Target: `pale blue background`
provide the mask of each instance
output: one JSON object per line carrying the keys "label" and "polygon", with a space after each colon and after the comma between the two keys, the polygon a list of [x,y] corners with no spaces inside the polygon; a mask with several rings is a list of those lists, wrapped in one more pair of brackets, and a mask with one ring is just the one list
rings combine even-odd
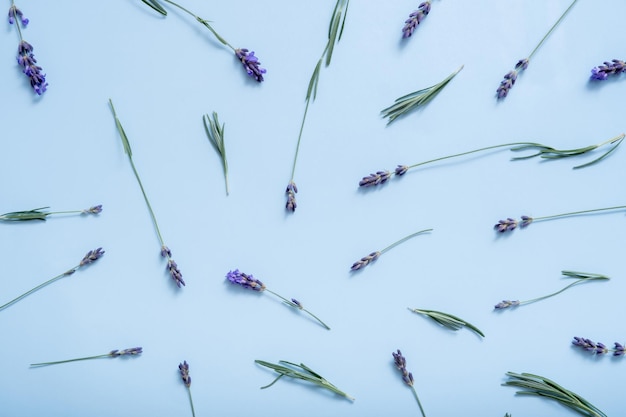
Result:
{"label": "pale blue background", "polygon": [[[596,166],[575,171],[570,168],[587,159],[509,162],[510,152],[500,151],[417,170],[377,190],[359,191],[357,182],[370,172],[495,144],[530,140],[561,148],[585,146],[623,133],[625,75],[598,85],[587,82],[591,68],[624,53],[623,19],[626,2],[581,0],[535,56],[504,103],[493,98],[502,76],[530,51],[571,1],[434,1],[431,13],[409,41],[400,41],[403,22],[420,1],[351,1],[344,34],[329,67],[322,70],[317,100],[310,107],[296,173],[299,209],[292,215],[283,209],[308,80],[325,43],[327,26],[335,1],[210,2],[185,0],[182,4],[206,19],[232,44],[254,50],[268,72],[261,86],[246,76],[233,56],[200,25],[170,7],[165,20],[136,0],[79,3],[23,0],[17,4],[32,21],[24,33],[50,82],[49,92],[35,98],[14,59],[18,40],[15,28],[6,24],[0,54],[0,95],[3,101],[0,213],[49,206],[54,210],[80,209],[103,203],[100,217],[52,217],[46,223],[0,224],[3,269],[1,303],[77,264],[88,250],[102,246],[107,254],[96,263],[0,312],[1,331],[0,416],[190,416],[188,398],[177,371],[178,362],[189,361],[197,416],[298,415],[360,416],[418,415],[417,405],[393,365],[391,352],[402,348],[427,416],[570,416],[573,412],[545,400],[514,396],[515,389],[501,386],[507,371],[543,374],[582,395],[612,417],[622,413],[625,359],[597,358],[570,347],[573,335],[610,343],[626,338],[622,318],[626,271],[623,254],[624,212],[538,223],[505,238],[491,229],[497,219],[524,214],[539,216],[624,204],[625,148]],[[118,136],[107,102],[112,97],[134,151],[135,161],[167,242],[188,284],[179,291],[167,276],[152,223]],[[303,362],[357,399],[354,403],[288,379],[261,391],[275,374],[254,364],[254,360]],[[378,112],[400,96],[441,81],[462,63],[466,67],[430,105],[387,127]],[[235,267],[254,275],[279,294],[297,298],[333,328],[330,332],[287,309],[269,294],[259,295],[225,284],[224,275]],[[612,281],[578,286],[552,299],[498,314],[491,307],[504,298],[528,299],[555,291],[569,283],[559,272],[564,269],[605,273]],[[201,116],[216,110],[225,124],[231,193],[226,197],[220,160],[205,137]],[[454,333],[408,311],[407,307],[429,308],[459,315],[484,331],[484,340],[465,330]],[[140,358],[92,361],[31,370],[28,363],[92,355],[139,345],[145,350]],[[354,260],[425,227],[435,231],[397,246],[359,274],[348,273]]]}

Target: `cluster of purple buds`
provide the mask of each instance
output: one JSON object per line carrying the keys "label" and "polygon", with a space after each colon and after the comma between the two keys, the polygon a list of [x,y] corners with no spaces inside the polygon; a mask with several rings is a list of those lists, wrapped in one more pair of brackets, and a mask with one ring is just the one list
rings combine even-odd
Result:
{"label": "cluster of purple buds", "polygon": [[626,61],[614,59],[610,62],[604,62],[604,64],[593,68],[591,71],[591,80],[598,80],[602,81],[607,79],[609,75],[619,74],[626,71]]}
{"label": "cluster of purple buds", "polygon": [[519,225],[520,228],[524,228],[528,226],[535,220],[531,217],[526,215],[520,217],[521,221],[519,222],[512,218],[508,218],[504,220],[499,220],[497,224],[494,225],[494,229],[501,233],[512,231]]}
{"label": "cluster of purple buds", "polygon": [[359,186],[365,187],[376,186],[384,183],[391,177],[391,173],[386,170],[384,171],[378,171],[375,173],[368,175],[370,176],[363,177],[361,181],[359,182]]}
{"label": "cluster of purple buds", "polygon": [[287,210],[294,212],[297,206],[295,195],[298,191],[296,185],[293,181],[290,181],[286,189],[287,199],[286,206],[285,206]]}
{"label": "cluster of purple buds", "polygon": [[590,340],[590,339],[578,337],[574,337],[572,344],[576,346],[580,347],[587,351],[600,355],[606,354],[611,351],[613,352],[613,356],[624,356],[625,352],[624,345],[617,342],[614,343],[614,348],[612,349],[607,348],[604,344],[599,342],[597,343]]}
{"label": "cluster of purple buds", "polygon": [[226,277],[231,283],[239,285],[245,288],[250,289],[256,291],[264,291],[266,287],[260,280],[256,279],[251,275],[246,274],[237,270],[227,272]]}
{"label": "cluster of purple buds", "polygon": [[82,213],[85,214],[98,214],[102,212],[102,205],[95,205],[97,206],[93,206],[88,209],[86,209],[82,210]]}
{"label": "cluster of purple buds", "polygon": [[161,248],[161,257],[167,257],[168,261],[167,266],[168,271],[178,287],[185,286],[185,283],[182,277],[182,274],[178,267],[176,262],[171,258],[171,250],[166,246],[164,244]]}
{"label": "cluster of purple buds", "polygon": [[102,257],[105,252],[106,251],[103,251],[101,247],[94,250],[90,250],[84,257],[80,262],[80,266],[84,266],[84,265],[92,263]]}
{"label": "cluster of purple buds", "polygon": [[518,75],[520,71],[524,70],[528,67],[529,61],[527,58],[521,60],[516,64],[515,69],[510,71],[505,75],[503,80],[497,90],[496,93],[498,99],[503,99],[508,95],[509,91],[515,83]]}
{"label": "cluster of purple buds", "polygon": [[397,167],[395,169],[395,175],[399,176],[403,175],[408,171],[409,167],[406,165],[397,165]]}
{"label": "cluster of purple buds", "polygon": [[47,90],[48,84],[46,81],[46,75],[41,73],[42,68],[36,64],[37,62],[32,52],[34,48],[28,42],[21,40],[18,46],[18,53],[17,60],[19,65],[23,68],[22,72],[30,79],[30,85],[38,95],[42,95]]}
{"label": "cluster of purple buds", "polygon": [[503,300],[494,306],[495,309],[504,309],[510,307],[515,307],[520,305],[520,301],[516,300],[510,301],[512,300]]}
{"label": "cluster of purple buds", "polygon": [[409,18],[405,21],[405,25],[402,30],[403,34],[403,38],[407,38],[411,36],[417,27],[425,17],[429,14],[431,7],[431,1],[429,0],[424,2],[419,5],[417,10],[413,11],[409,16]]}
{"label": "cluster of purple buds", "polygon": [[254,51],[250,51],[244,48],[239,48],[235,50],[236,57],[240,60],[246,71],[248,75],[254,78],[257,82],[262,82],[264,79],[262,74],[266,74],[266,69],[260,68],[260,63],[258,59],[254,54]]}
{"label": "cluster of purple buds", "polygon": [[396,368],[402,373],[402,378],[405,383],[410,386],[413,386],[414,382],[412,373],[408,372],[406,368],[406,360],[398,348],[397,352],[392,352],[392,354]]}
{"label": "cluster of purple buds", "polygon": [[114,357],[124,356],[129,355],[131,356],[138,355],[142,353],[142,347],[135,347],[133,348],[126,349],[120,350],[112,350],[109,354],[109,356]]}
{"label": "cluster of purple buds", "polygon": [[355,271],[360,269],[377,260],[381,253],[380,251],[375,251],[366,256],[362,258],[351,266],[351,271]]}
{"label": "cluster of purple buds", "polygon": [[14,24],[17,20],[21,21],[22,26],[25,27],[28,25],[29,21],[28,19],[24,17],[22,11],[19,9],[14,5],[12,5],[9,10],[8,15],[8,20],[9,24]]}
{"label": "cluster of purple buds", "polygon": [[189,375],[189,366],[188,364],[185,360],[182,364],[181,362],[178,367],[183,381],[187,388],[189,388],[191,384],[191,378]]}

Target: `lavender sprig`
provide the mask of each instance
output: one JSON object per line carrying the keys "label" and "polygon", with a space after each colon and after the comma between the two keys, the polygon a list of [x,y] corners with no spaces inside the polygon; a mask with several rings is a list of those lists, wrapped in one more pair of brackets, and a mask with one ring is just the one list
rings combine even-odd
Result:
{"label": "lavender sprig", "polygon": [[22,71],[29,79],[30,84],[36,94],[41,96],[47,89],[48,85],[46,79],[46,75],[42,73],[42,68],[38,65],[33,53],[34,49],[31,44],[23,39],[22,29],[27,27],[29,20],[23,16],[23,12],[15,6],[14,1],[12,0],[8,15],[8,21],[12,26],[14,23],[17,29],[20,41],[18,45],[17,63],[22,67]]}
{"label": "lavender sprig", "polygon": [[[220,43],[231,49],[234,53],[236,58],[241,62],[243,67],[247,74],[258,82],[264,81],[263,73],[265,74],[266,70],[260,67],[261,64],[256,56],[255,57],[254,51],[250,51],[245,48],[235,48],[222,37],[215,30],[211,25],[209,20],[204,19],[196,15],[184,7],[170,0],[161,0],[181,10],[190,15],[198,22],[208,29]],[[143,0],[141,1],[162,15],[167,17],[167,12],[157,0]]]}
{"label": "lavender sprig", "polygon": [[510,379],[501,385],[506,386],[512,386],[521,388],[522,390],[515,393],[525,395],[536,396],[554,400],[564,406],[569,408],[586,417],[607,417],[606,414],[581,396],[563,387],[551,380],[542,376],[528,373],[523,373],[519,374],[511,372],[505,373]]}
{"label": "lavender sprig", "polygon": [[192,416],[195,417],[195,410],[194,406],[191,392],[190,388],[191,382],[191,378],[189,375],[189,364],[185,361],[179,364],[178,368],[181,376],[181,378],[187,389],[188,394],[192,413]]}
{"label": "lavender sprig", "polygon": [[143,196],[157,234],[157,236],[161,246],[160,251],[162,257],[167,258],[167,269],[171,277],[179,288],[186,285],[176,263],[171,257],[171,251],[168,246],[164,243],[157,220],[142,183],[133,161],[132,152],[128,138],[118,118],[111,99],[108,100],[112,111],[116,126],[124,147],[125,153],[127,154],[130,164]]}
{"label": "lavender sprig", "polygon": [[610,278],[604,275],[593,273],[570,271],[565,270],[561,272],[565,277],[574,278],[579,278],[560,290],[550,294],[536,298],[524,301],[514,300],[515,301],[508,300],[504,300],[495,305],[493,309],[500,310],[511,307],[515,307],[526,304],[532,303],[552,297],[561,293],[573,286],[581,283],[599,280],[609,280]]}
{"label": "lavender sprig", "polygon": [[255,360],[255,363],[273,370],[280,374],[269,384],[260,388],[265,389],[270,387],[281,378],[285,376],[310,382],[320,387],[327,389],[352,401],[356,399],[341,390],[314,371],[302,363],[298,364],[282,360],[275,364],[260,360]]}
{"label": "lavender sprig", "polygon": [[265,284],[251,275],[241,272],[237,269],[228,272],[226,276],[227,280],[232,283],[240,286],[244,288],[259,292],[263,292],[265,291],[281,299],[284,304],[290,307],[303,311],[309,315],[325,328],[330,331],[330,327],[325,324],[325,323],[312,313],[303,307],[303,305],[297,300],[293,298],[290,300],[266,288]]}
{"label": "lavender sprig", "polygon": [[565,158],[574,157],[589,153],[597,149],[608,145],[612,145],[608,150],[598,157],[589,162],[572,167],[578,169],[590,166],[601,161],[614,151],[622,142],[625,137],[624,133],[617,136],[600,143],[579,148],[567,149],[558,149],[538,143],[530,142],[515,142],[490,146],[455,154],[437,158],[411,165],[398,165],[393,172],[386,170],[382,170],[365,177],[359,182],[359,186],[364,187],[369,187],[383,184],[389,180],[392,176],[402,176],[409,170],[418,167],[448,159],[464,156],[471,154],[502,148],[510,148],[509,150],[513,152],[532,151],[535,152],[524,156],[510,158],[512,161],[530,159],[536,157],[549,160],[561,159]]}
{"label": "lavender sprig", "polygon": [[423,417],[425,417],[425,413],[423,409],[422,405],[414,386],[414,379],[412,373],[408,372],[406,368],[406,359],[398,348],[397,352],[391,352],[394,359],[394,363],[396,367],[402,374],[402,378],[406,385],[410,387],[413,393]]}
{"label": "lavender sprig", "polygon": [[223,169],[225,180],[226,194],[229,195],[228,174],[228,166],[224,141],[224,124],[220,125],[217,112],[213,112],[211,117],[207,114],[203,116],[203,122],[207,136],[214,148],[219,154],[222,161]]}
{"label": "lavender sprig", "polygon": [[0,311],[1,311],[40,289],[62,278],[73,274],[79,269],[96,261],[103,256],[104,252],[101,247],[96,249],[89,251],[77,265],[57,276],[39,285],[24,293],[10,301],[0,306]]}
{"label": "lavender sprig", "polygon": [[530,60],[544,42],[555,29],[578,0],[574,0],[553,25],[540,41],[538,44],[527,57],[518,61],[514,69],[508,72],[504,77],[496,91],[496,96],[498,100],[503,99],[507,96],[510,90],[515,83],[516,80],[519,73],[527,68]]}
{"label": "lavender sprig", "polygon": [[626,63],[622,60],[614,59],[610,62],[605,61],[603,65],[595,67],[591,70],[590,80],[598,80],[600,81],[607,80],[610,75],[617,75],[626,72]]}
{"label": "lavender sprig", "polygon": [[389,118],[387,125],[391,124],[395,120],[399,117],[405,115],[418,108],[427,104],[436,97],[451,80],[464,68],[462,64],[458,69],[451,74],[442,81],[429,87],[419,90],[398,98],[395,100],[394,104],[382,110],[381,114],[383,118]]}
{"label": "lavender sprig", "polygon": [[482,331],[480,331],[477,327],[466,321],[456,316],[446,313],[439,311],[413,308],[407,308],[412,312],[423,315],[430,318],[444,327],[454,331],[456,331],[464,327],[472,331],[482,337],[486,337],[485,336]]}
{"label": "lavender sprig", "polygon": [[625,347],[623,343],[614,342],[614,348],[609,348],[604,344],[599,342],[597,343],[590,340],[590,339],[578,337],[574,337],[572,344],[592,353],[598,355],[604,355],[613,352],[613,356],[623,357],[625,354]]}
{"label": "lavender sprig", "polygon": [[287,200],[285,207],[287,211],[294,212],[297,206],[295,195],[298,191],[294,180],[297,161],[304,127],[310,103],[315,100],[317,91],[322,64],[324,61],[326,68],[330,64],[335,44],[339,42],[343,33],[349,0],[337,0],[331,18],[328,31],[328,39],[325,47],[316,65],[309,82],[305,101],[306,103],[298,135],[297,143],[292,166],[291,177],[285,192],[287,196]]}
{"label": "lavender sprig", "polygon": [[553,215],[537,217],[533,217],[526,215],[520,216],[520,221],[510,217],[505,220],[499,220],[494,226],[494,228],[497,232],[502,233],[513,231],[519,226],[521,228],[525,228],[531,224],[540,221],[550,220],[559,218],[579,215],[624,209],[626,208],[626,206],[613,206],[615,207],[610,207],[577,211],[564,213]]}
{"label": "lavender sprig", "polygon": [[130,348],[121,350],[113,350],[108,353],[99,355],[84,357],[58,361],[38,363],[30,364],[31,367],[38,367],[59,364],[78,361],[89,360],[103,358],[107,357],[112,358],[123,356],[139,356],[142,352],[142,347],[134,347]]}
{"label": "lavender sprig", "polygon": [[406,38],[411,37],[417,27],[429,13],[431,8],[431,2],[432,1],[428,0],[423,2],[419,5],[417,10],[413,11],[405,22],[405,24],[402,30],[403,34],[402,38]]}
{"label": "lavender sprig", "polygon": [[395,242],[381,250],[372,252],[368,255],[362,258],[358,261],[353,263],[350,269],[351,271],[355,271],[365,267],[379,258],[383,254],[394,247],[404,242],[409,239],[418,235],[432,231],[434,229],[425,229],[420,231],[413,233]]}
{"label": "lavender sprig", "polygon": [[46,211],[41,211],[47,209],[50,207],[45,207],[24,211],[19,211],[0,214],[0,221],[5,221],[9,222],[14,221],[23,221],[38,220],[45,221],[49,215],[55,215],[74,214],[87,215],[91,214],[95,215],[102,212],[102,205],[97,205],[89,208],[81,210],[63,211],[52,212]]}

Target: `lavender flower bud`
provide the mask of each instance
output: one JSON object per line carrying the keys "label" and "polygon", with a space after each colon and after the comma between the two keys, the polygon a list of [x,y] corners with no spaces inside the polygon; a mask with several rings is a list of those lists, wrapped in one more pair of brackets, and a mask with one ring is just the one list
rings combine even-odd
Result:
{"label": "lavender flower bud", "polygon": [[30,85],[38,95],[42,95],[47,89],[48,84],[46,81],[45,74],[41,74],[42,68],[36,64],[36,60],[33,54],[32,55],[33,47],[27,42],[23,40],[18,45],[18,51],[17,62],[23,68],[22,72],[30,79]]}
{"label": "lavender flower bud", "polygon": [[112,350],[109,354],[110,356],[115,357],[123,356],[127,355],[131,356],[138,355],[142,353],[142,347],[133,347],[135,348],[131,348],[120,350]]}
{"label": "lavender flower bud", "polygon": [[406,165],[398,165],[395,170],[395,175],[396,175],[400,176],[405,174],[408,170],[410,168]]}
{"label": "lavender flower bud", "polygon": [[518,225],[518,224],[517,220],[510,218],[505,219],[507,220],[499,220],[497,224],[494,225],[494,229],[501,233],[514,230]]}
{"label": "lavender flower bud", "polygon": [[161,256],[164,257],[171,257],[171,250],[165,245],[164,244],[161,248]]}
{"label": "lavender flower bud", "polygon": [[499,303],[494,306],[495,309],[503,309],[505,308],[518,306],[520,305],[520,301],[516,300],[513,301],[509,300],[503,300],[503,301]]}
{"label": "lavender flower bud", "polygon": [[168,259],[168,261],[167,268],[172,278],[176,283],[176,285],[180,288],[181,286],[185,286],[185,283],[182,277],[182,274],[178,268],[178,267],[175,261],[171,259]]}
{"label": "lavender flower bud", "polygon": [[370,263],[375,261],[381,254],[381,252],[377,251],[375,251],[366,256],[362,258],[351,266],[351,271],[359,270],[360,269],[366,266]]}
{"label": "lavender flower bud", "polygon": [[93,206],[88,209],[85,209],[81,212],[84,214],[98,214],[102,212],[102,205],[95,205],[97,206]]}
{"label": "lavender flower bud", "polygon": [[534,219],[533,218],[525,215],[521,216],[521,220],[520,225],[519,223],[520,228],[524,228],[528,226],[532,223]]}
{"label": "lavender flower bud", "polygon": [[[584,350],[592,352],[597,352],[598,350],[598,344],[595,343],[589,339],[586,338],[574,337],[574,340],[571,342],[576,346],[582,347]],[[605,346],[601,344],[600,344],[603,348]]]}
{"label": "lavender flower bud", "polygon": [[406,366],[406,360],[398,348],[397,352],[392,352],[392,354],[396,368],[402,373],[402,378],[405,383],[410,386],[413,386],[413,378],[412,374],[407,371]]}
{"label": "lavender flower bud", "polygon": [[403,38],[407,38],[411,36],[417,27],[425,17],[429,14],[431,7],[431,1],[429,0],[422,3],[418,6],[418,10],[413,11],[409,16],[409,18],[405,21],[405,25],[402,30],[403,34]]}
{"label": "lavender flower bud", "polygon": [[16,20],[16,19],[21,21],[23,27],[26,27],[28,25],[29,21],[27,18],[23,17],[23,12],[14,5],[12,5],[9,10],[8,15],[8,22],[13,25]]}
{"label": "lavender flower bud", "polygon": [[231,283],[239,285],[245,288],[254,290],[255,291],[263,291],[266,287],[260,280],[256,279],[251,275],[248,275],[236,269],[227,273],[226,277]]}
{"label": "lavender flower bud", "polygon": [[291,298],[291,302],[298,308],[302,310],[303,308],[303,306],[297,299]]}
{"label": "lavender flower bud", "polygon": [[80,262],[80,266],[83,266],[94,262],[97,260],[101,257],[102,257],[105,252],[101,248],[97,248],[97,249],[89,251]]}
{"label": "lavender flower bud", "polygon": [[625,352],[625,350],[624,345],[621,344],[617,342],[615,342],[614,345],[614,351],[613,355],[616,356],[624,356]]}
{"label": "lavender flower bud", "polygon": [[296,185],[292,180],[288,185],[286,189],[286,192],[288,196],[287,198],[286,209],[291,211],[294,212],[297,206],[296,202],[295,195],[298,191]]}
{"label": "lavender flower bud", "polygon": [[181,362],[178,367],[183,381],[187,388],[189,388],[191,383],[191,379],[189,375],[189,366],[188,364],[185,360],[182,364]]}
{"label": "lavender flower bud", "polygon": [[361,181],[359,182],[359,186],[365,187],[376,186],[384,183],[390,178],[391,174],[389,171],[385,170],[386,171],[378,171],[374,174],[370,174],[369,176],[363,177]]}
{"label": "lavender flower bud", "polygon": [[254,51],[249,52],[249,50],[244,48],[239,48],[235,50],[236,56],[242,63],[248,75],[249,75],[259,82],[262,82],[264,79],[262,75],[267,71],[259,66],[261,64],[258,60],[258,58],[254,55]]}
{"label": "lavender flower bud", "polygon": [[600,80],[600,81],[608,79],[608,76],[611,75],[619,74],[626,71],[626,62],[621,60],[613,59],[612,62],[604,62],[604,65],[602,65],[595,67],[591,70],[591,80]]}

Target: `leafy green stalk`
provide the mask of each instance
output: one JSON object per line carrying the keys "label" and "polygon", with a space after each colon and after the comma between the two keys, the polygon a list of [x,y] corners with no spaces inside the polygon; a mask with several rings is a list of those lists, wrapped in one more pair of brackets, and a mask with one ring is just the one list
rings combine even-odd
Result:
{"label": "leafy green stalk", "polygon": [[470,323],[456,316],[438,311],[432,310],[419,309],[415,308],[416,309],[407,308],[412,312],[423,315],[430,318],[438,323],[443,326],[451,330],[456,331],[464,327],[465,327],[482,337],[485,335],[476,327]]}
{"label": "leafy green stalk", "polygon": [[30,364],[31,367],[37,367],[53,365],[72,362],[96,359],[103,358],[107,357],[114,358],[122,356],[136,356],[142,353],[142,347],[135,347],[127,349],[119,350],[113,350],[106,354],[84,357],[58,361],[46,362]]}
{"label": "leafy green stalk", "polygon": [[463,69],[463,65],[442,81],[432,86],[411,93],[396,99],[393,105],[382,110],[381,113],[383,118],[389,118],[387,125],[391,124],[395,120],[399,117],[406,114],[415,109],[428,103],[437,96],[446,85]]}
{"label": "leafy green stalk", "polygon": [[220,125],[217,113],[213,111],[212,118],[207,114],[203,116],[204,127],[208,138],[214,148],[219,154],[222,161],[223,168],[225,179],[226,194],[229,195],[228,172],[228,166],[224,141],[224,124]]}
{"label": "leafy green stalk", "polygon": [[268,292],[281,299],[285,305],[294,308],[298,309],[303,311],[309,315],[322,325],[322,326],[328,330],[330,330],[330,327],[324,323],[324,322],[311,312],[303,307],[301,303],[295,299],[289,300],[274,292],[266,288],[262,291]]}
{"label": "leafy green stalk", "polygon": [[45,221],[49,215],[80,214],[97,214],[101,212],[101,205],[93,206],[88,209],[81,210],[61,211],[54,212],[44,211],[50,207],[43,207],[25,211],[19,211],[0,214],[0,221],[5,221],[9,222],[14,221],[25,221],[38,220]]}
{"label": "leafy green stalk", "polygon": [[339,389],[324,378],[303,364],[297,364],[282,360],[277,364],[275,364],[260,360],[255,360],[255,363],[273,370],[280,374],[278,377],[268,385],[261,387],[262,390],[270,387],[281,378],[285,376],[310,382],[316,385],[329,390],[354,402],[355,399]]}
{"label": "leafy green stalk", "polygon": [[536,396],[554,400],[564,406],[569,408],[586,417],[607,417],[605,413],[585,399],[579,395],[561,386],[555,382],[545,377],[528,373],[519,374],[512,372],[505,373],[510,379],[501,385],[510,386],[518,387],[522,389],[516,393],[522,395]]}

